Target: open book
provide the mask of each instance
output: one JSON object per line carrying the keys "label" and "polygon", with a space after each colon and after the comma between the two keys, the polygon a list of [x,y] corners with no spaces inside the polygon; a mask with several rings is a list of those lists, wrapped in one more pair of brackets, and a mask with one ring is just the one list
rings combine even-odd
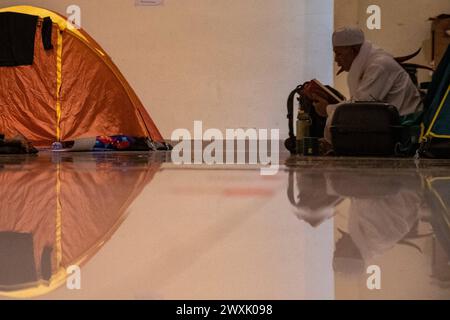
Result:
{"label": "open book", "polygon": [[315,79],[313,79],[305,86],[304,91],[306,95],[309,99],[313,100],[313,95],[316,94],[325,99],[331,104],[335,104],[343,102],[344,100],[342,99],[328,88],[322,84],[319,80]]}

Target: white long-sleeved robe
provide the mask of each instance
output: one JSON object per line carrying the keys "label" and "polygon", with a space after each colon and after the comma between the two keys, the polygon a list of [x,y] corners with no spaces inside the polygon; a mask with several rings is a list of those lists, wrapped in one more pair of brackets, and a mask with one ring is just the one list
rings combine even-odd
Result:
{"label": "white long-sleeved robe", "polygon": [[[348,84],[351,96],[351,101],[380,101],[395,106],[398,110],[401,116],[415,113],[421,110],[423,106],[419,92],[406,71],[402,67],[390,54],[366,41],[362,46],[360,52],[352,64],[348,77]],[[330,105],[327,107],[328,119],[325,131],[325,138],[331,143],[331,137],[330,128],[334,112],[339,105]]]}

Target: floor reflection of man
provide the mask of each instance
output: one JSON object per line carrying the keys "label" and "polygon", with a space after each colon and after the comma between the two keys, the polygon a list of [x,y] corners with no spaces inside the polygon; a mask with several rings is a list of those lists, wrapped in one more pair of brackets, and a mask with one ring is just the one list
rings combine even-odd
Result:
{"label": "floor reflection of man", "polygon": [[[420,187],[420,177],[413,175],[400,178],[391,176],[381,177],[377,175],[366,175],[362,176],[354,175],[346,178],[352,181],[345,192],[351,201],[348,212],[348,228],[346,232],[339,230],[340,236],[335,248],[333,266],[335,271],[350,274],[359,274],[365,272],[366,263],[372,259],[381,255],[399,243],[410,237],[415,237],[415,230],[421,217],[423,199]],[[393,187],[399,181],[403,181],[395,193]],[[385,195],[379,194],[384,185],[386,189]],[[371,195],[371,188],[375,185],[376,192]],[[336,175],[335,179],[343,178]],[[351,196],[352,192],[358,196]]]}

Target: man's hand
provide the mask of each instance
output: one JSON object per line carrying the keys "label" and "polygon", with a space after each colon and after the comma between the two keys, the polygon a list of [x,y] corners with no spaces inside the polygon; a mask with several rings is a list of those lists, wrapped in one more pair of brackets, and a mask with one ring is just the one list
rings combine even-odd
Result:
{"label": "man's hand", "polygon": [[327,110],[326,110],[328,105],[329,105],[328,101],[317,94],[313,94],[312,96],[313,100],[313,103],[316,113],[322,117],[328,117]]}

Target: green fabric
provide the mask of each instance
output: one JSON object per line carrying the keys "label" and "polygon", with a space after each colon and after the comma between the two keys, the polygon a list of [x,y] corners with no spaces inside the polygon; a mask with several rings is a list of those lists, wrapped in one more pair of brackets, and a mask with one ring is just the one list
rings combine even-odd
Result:
{"label": "green fabric", "polygon": [[425,112],[423,122],[427,131],[429,129],[436,114],[439,110],[439,107],[444,103],[443,107],[440,111],[435,123],[431,129],[434,134],[443,135],[450,135],[450,127],[448,124],[450,120],[450,100],[448,96],[445,101],[443,100],[448,90],[450,83],[450,44],[447,50],[433,77],[432,85],[427,94],[425,101]]}
{"label": "green fabric", "polygon": [[419,112],[400,117],[400,124],[403,126],[411,126],[420,125],[420,124],[422,121],[424,113],[422,110],[421,112]]}
{"label": "green fabric", "polygon": [[[438,117],[432,128],[431,132],[434,134],[442,136],[450,136],[450,124],[449,126],[450,120],[450,95],[448,95],[446,99],[439,102],[438,106],[439,108],[442,104],[442,108],[439,113]],[[449,71],[450,73],[450,69],[449,67]]]}

